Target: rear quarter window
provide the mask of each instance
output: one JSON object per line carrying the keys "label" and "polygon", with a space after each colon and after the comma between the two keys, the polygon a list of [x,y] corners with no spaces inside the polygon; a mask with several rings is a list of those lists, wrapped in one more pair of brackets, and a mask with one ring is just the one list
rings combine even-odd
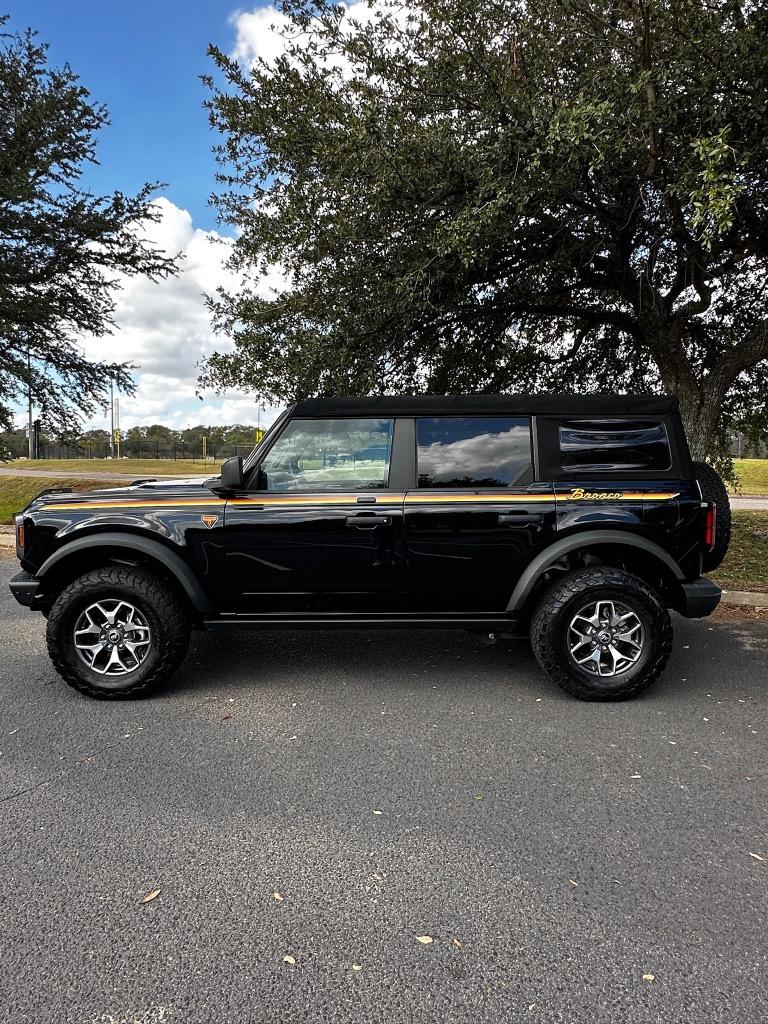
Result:
{"label": "rear quarter window", "polygon": [[672,460],[669,440],[665,424],[658,420],[637,420],[593,419],[561,421],[559,428],[560,466],[564,473],[585,474],[597,472],[666,471],[670,469]]}

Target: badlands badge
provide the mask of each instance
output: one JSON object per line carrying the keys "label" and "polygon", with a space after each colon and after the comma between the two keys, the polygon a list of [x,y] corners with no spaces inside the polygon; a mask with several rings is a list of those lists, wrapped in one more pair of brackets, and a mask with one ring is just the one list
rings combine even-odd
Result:
{"label": "badlands badge", "polygon": [[202,521],[208,529],[213,528],[219,520],[219,516],[214,514],[205,514],[200,517]]}

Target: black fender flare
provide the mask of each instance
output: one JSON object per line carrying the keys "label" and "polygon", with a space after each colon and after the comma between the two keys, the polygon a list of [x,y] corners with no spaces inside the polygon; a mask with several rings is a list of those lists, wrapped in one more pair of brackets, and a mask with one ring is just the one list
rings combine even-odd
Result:
{"label": "black fender flare", "polygon": [[181,556],[158,541],[151,538],[114,532],[105,532],[86,535],[65,543],[46,560],[35,574],[36,578],[42,580],[58,564],[78,551],[92,551],[99,548],[119,548],[143,554],[162,564],[183,589],[196,611],[207,614],[214,610],[203,588],[191,568]]}
{"label": "black fender flare", "polygon": [[552,564],[564,555],[586,546],[611,545],[622,545],[639,549],[653,556],[665,565],[678,581],[682,582],[685,577],[680,567],[672,556],[657,544],[643,537],[618,530],[590,530],[561,538],[539,553],[523,572],[510,598],[506,611],[511,612],[519,612],[532,591],[539,576]]}

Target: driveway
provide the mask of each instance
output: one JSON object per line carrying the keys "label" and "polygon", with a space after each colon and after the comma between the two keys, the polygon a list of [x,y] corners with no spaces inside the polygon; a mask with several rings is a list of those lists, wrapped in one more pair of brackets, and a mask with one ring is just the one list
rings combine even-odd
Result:
{"label": "driveway", "polygon": [[173,687],[149,701],[108,704],[83,699],[59,681],[46,658],[42,618],[15,606],[5,588],[15,562],[0,562],[0,940],[3,1019],[19,1024],[262,1024],[451,1022],[457,1024],[644,1022],[763,1023],[767,988],[768,776],[768,626],[758,623],[676,622],[676,650],[657,689],[630,704],[588,706],[566,698],[539,673],[526,646],[482,648],[467,634],[398,632],[245,634],[199,638]]}

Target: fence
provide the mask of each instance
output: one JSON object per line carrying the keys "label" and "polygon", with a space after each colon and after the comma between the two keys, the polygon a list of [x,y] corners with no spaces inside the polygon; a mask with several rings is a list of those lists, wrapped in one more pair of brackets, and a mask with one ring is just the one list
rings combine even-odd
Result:
{"label": "fence", "polygon": [[[203,463],[201,444],[180,442],[172,445],[148,442],[138,443],[124,441],[120,443],[120,459],[169,460],[192,460]],[[85,442],[72,446],[40,442],[37,457],[41,459],[67,459],[100,460],[110,457],[109,442]],[[221,462],[230,457],[237,455],[245,457],[252,451],[253,445],[218,445],[207,442],[207,462]],[[14,438],[0,443],[0,447],[6,447],[10,452],[12,458],[24,458],[28,456],[28,448],[26,439],[19,440]]]}

